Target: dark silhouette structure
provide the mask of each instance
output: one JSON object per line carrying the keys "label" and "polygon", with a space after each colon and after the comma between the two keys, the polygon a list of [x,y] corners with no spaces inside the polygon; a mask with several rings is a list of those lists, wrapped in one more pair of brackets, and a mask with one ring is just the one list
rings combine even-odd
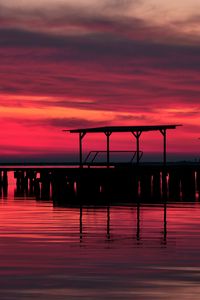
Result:
{"label": "dark silhouette structure", "polygon": [[[168,129],[175,129],[178,125],[160,125],[158,126],[118,126],[81,129],[70,130],[70,133],[79,133],[80,149],[80,159],[79,163],[73,163],[63,166],[53,166],[42,164],[37,167],[33,165],[26,166],[24,165],[1,166],[0,171],[0,183],[5,195],[6,194],[8,179],[7,172],[14,171],[16,182],[15,197],[28,196],[34,196],[39,200],[52,200],[55,204],[64,205],[106,205],[115,204],[151,202],[178,201],[193,201],[200,200],[200,162],[185,162],[167,163],[166,158],[166,133]],[[109,136],[115,132],[131,132],[136,139],[136,151],[133,151],[133,158],[136,157],[136,163],[116,163],[111,166],[110,159],[110,145]],[[155,164],[153,163],[139,163],[141,155],[139,144],[139,140],[142,133],[148,131],[159,131],[163,136],[163,162]],[[99,151],[91,151],[86,158],[84,164],[82,157],[82,140],[87,133],[103,133],[106,135],[107,145],[106,153],[107,161],[99,165],[94,163],[94,161]],[[92,162],[93,166],[87,164],[87,160],[92,154]]]}
{"label": "dark silhouette structure", "polygon": [[[70,130],[62,130],[66,132],[75,133],[79,134],[79,158],[80,166],[83,166],[82,143],[83,139],[87,133],[104,133],[106,136],[106,142],[107,166],[111,165],[110,164],[110,137],[112,133],[125,133],[129,132],[133,134],[133,135],[136,139],[136,151],[132,152],[136,154],[136,160],[138,165],[142,154],[140,150],[140,137],[143,132],[159,131],[163,136],[163,160],[164,166],[166,163],[166,150],[167,134],[167,130],[172,129],[176,129],[177,126],[182,126],[179,124],[171,125],[163,125],[141,126],[111,126],[92,128],[86,128]],[[93,156],[93,162],[97,155],[100,151],[93,151],[95,152],[95,156]],[[91,153],[91,151],[87,157],[88,158]]]}
{"label": "dark silhouette structure", "polygon": [[[68,166],[60,168],[52,167],[15,167],[7,169],[4,168],[4,174],[10,171],[14,171],[16,182],[16,190],[15,197],[28,196],[34,196],[39,200],[50,200],[60,205],[78,205],[82,204],[95,205],[102,205],[149,202],[180,201],[193,201],[200,200],[200,163],[169,163],[165,166],[162,164],[151,164],[117,165],[112,168],[81,168],[72,166]],[[7,187],[7,177],[4,186]]]}

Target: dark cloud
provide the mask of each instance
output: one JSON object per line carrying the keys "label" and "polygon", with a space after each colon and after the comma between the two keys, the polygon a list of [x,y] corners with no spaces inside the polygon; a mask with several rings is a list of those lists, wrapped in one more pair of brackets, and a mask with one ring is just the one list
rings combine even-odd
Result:
{"label": "dark cloud", "polygon": [[[81,8],[69,7],[58,7],[55,11],[48,9],[44,11],[27,11],[20,9],[2,10],[2,27],[0,31],[0,63],[1,67],[0,80],[0,92],[6,94],[12,94],[42,96],[52,96],[54,100],[45,99],[15,102],[15,105],[44,106],[78,107],[88,109],[126,111],[138,111],[142,109],[146,112],[157,105],[161,106],[172,105],[176,103],[190,103],[199,105],[200,89],[200,45],[179,45],[170,38],[163,43],[169,36],[176,37],[176,33],[164,28],[157,28],[136,17],[129,18],[117,15],[109,15],[83,10],[80,14]],[[66,34],[60,35],[47,29],[72,26],[87,29],[87,33],[83,34]],[[111,1],[110,6],[130,6],[130,1]],[[20,21],[17,28],[11,27]],[[107,0],[103,6],[109,6]],[[42,30],[38,30],[40,25]]]}
{"label": "dark cloud", "polygon": [[[127,49],[130,45],[119,51],[112,52],[112,48],[107,47],[107,54],[102,54],[100,45],[96,45],[97,51],[89,49],[85,51],[85,57],[81,47],[77,49],[75,45],[73,51],[66,48],[58,49],[42,49],[38,50],[10,49],[0,50],[0,62],[1,66],[0,81],[0,87],[1,93],[9,93],[23,95],[30,95],[30,100],[27,98],[25,102],[19,100],[12,105],[24,105],[44,107],[52,106],[77,107],[89,109],[124,110],[134,111],[138,107],[147,110],[149,105],[153,107],[159,103],[160,106],[173,104],[174,102],[199,104],[200,90],[200,71],[199,62],[200,58],[195,54],[197,49],[186,50],[179,53],[179,49],[175,47],[172,54],[172,49],[163,49],[163,55],[161,55],[162,51],[156,59],[156,54],[161,47],[155,48],[155,57],[148,53],[148,48],[142,47],[136,51],[133,46],[133,55]],[[39,96],[50,96],[51,100],[40,98]],[[31,95],[38,97],[37,102],[35,99],[31,99]]]}
{"label": "dark cloud", "polygon": [[22,118],[24,119],[15,118],[9,119],[11,118],[4,118],[4,120],[14,122],[26,126],[26,128],[31,127],[38,127],[42,128],[47,127],[53,127],[58,129],[59,130],[77,128],[83,128],[99,126],[104,126],[108,125],[109,121],[108,119],[108,122],[92,121],[84,119],[76,118],[59,118],[39,119],[30,119]]}
{"label": "dark cloud", "polygon": [[32,32],[27,30],[11,28],[2,28],[4,29],[0,29],[0,46],[3,47],[29,47],[33,48],[44,47],[61,47],[70,45],[70,41],[66,40],[61,37],[57,37],[42,33],[36,32]]}
{"label": "dark cloud", "polygon": [[[88,36],[96,40],[102,40],[106,41],[112,39],[120,39],[124,38],[130,40],[151,43],[171,44],[176,45],[181,43],[182,45],[192,43],[192,38],[176,30],[174,26],[156,26],[150,21],[146,21],[143,17],[138,17],[136,13],[131,16],[126,15],[130,8],[138,5],[141,1],[119,0],[105,1],[99,6],[92,5],[90,6],[83,6],[64,4],[59,3],[53,6],[36,8],[11,7],[9,8],[4,5],[0,5],[0,27],[6,32],[0,32],[3,39],[1,45],[42,46],[63,46],[69,43],[71,39],[66,39],[66,37],[72,38],[74,37],[80,41]],[[199,44],[195,38],[193,42]]]}
{"label": "dark cloud", "polygon": [[137,5],[141,3],[143,1],[139,0],[133,0],[135,1],[131,0],[106,0],[104,1],[103,2],[103,7],[107,9],[109,8],[110,9],[111,7],[112,11],[113,11],[121,9],[121,10],[125,10],[129,9],[129,8]]}
{"label": "dark cloud", "polygon": [[133,121],[131,122],[138,121],[144,122],[147,121],[152,121],[151,117],[147,115],[143,114],[134,115],[130,114],[123,115],[119,114],[117,114],[115,118],[116,121],[118,122],[123,121],[121,122],[126,121]]}
{"label": "dark cloud", "polygon": [[99,126],[103,126],[107,123],[106,122],[90,121],[85,119],[73,118],[66,118],[60,119],[52,118],[54,119],[50,119],[42,120],[38,121],[38,125],[36,120],[36,123],[37,125],[42,126],[50,126],[58,128],[66,129],[77,128],[83,128]]}
{"label": "dark cloud", "polygon": [[[82,61],[87,62],[96,62],[97,59],[101,59],[103,64],[107,64],[113,67],[120,67],[123,73],[123,64],[129,60],[129,67],[134,66],[135,68],[136,59],[144,59],[144,61],[138,61],[139,68],[135,69],[130,68],[130,72],[137,72],[138,74],[145,71],[141,69],[144,64],[147,68],[149,63],[152,64],[155,69],[168,69],[195,70],[199,71],[200,67],[200,55],[199,57],[200,46],[166,45],[156,44],[152,41],[147,41],[133,40],[123,36],[116,36],[108,32],[92,34],[84,36],[62,36],[52,35],[45,33],[30,32],[26,30],[14,29],[0,29],[0,45],[2,49],[4,48],[10,47],[14,48],[10,60],[15,57],[15,49],[20,49],[23,55],[17,56],[17,60],[21,59],[23,62],[29,60],[29,58],[35,59],[36,61],[49,62],[67,62],[69,60],[72,62]],[[44,56],[42,49],[48,48],[50,52],[45,51]],[[5,53],[7,58],[8,56],[7,51]],[[147,60],[151,58],[151,62]],[[116,64],[113,62],[117,60]]]}

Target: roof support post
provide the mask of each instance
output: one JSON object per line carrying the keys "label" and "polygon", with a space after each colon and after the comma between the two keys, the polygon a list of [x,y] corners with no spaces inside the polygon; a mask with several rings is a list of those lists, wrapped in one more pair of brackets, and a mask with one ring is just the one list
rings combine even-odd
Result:
{"label": "roof support post", "polygon": [[163,136],[163,164],[166,165],[166,129],[161,129],[160,131]]}
{"label": "roof support post", "polygon": [[161,129],[160,131],[163,136],[163,164],[162,181],[162,193],[164,198],[166,197],[167,191],[167,179],[166,162],[166,129],[164,128],[165,129]]}
{"label": "roof support post", "polygon": [[109,167],[110,161],[110,145],[109,141],[110,135],[113,133],[109,131],[105,131],[107,132],[104,132],[107,138],[107,151],[106,149],[107,153],[107,167]]}
{"label": "roof support post", "polygon": [[86,134],[85,132],[80,132],[79,135],[79,159],[80,167],[83,167],[82,158],[82,141],[84,137]]}
{"label": "roof support post", "polygon": [[139,164],[140,157],[139,152],[140,151],[139,146],[139,139],[142,133],[142,131],[135,131],[137,132],[132,132],[132,133],[136,139],[136,152],[137,164]]}

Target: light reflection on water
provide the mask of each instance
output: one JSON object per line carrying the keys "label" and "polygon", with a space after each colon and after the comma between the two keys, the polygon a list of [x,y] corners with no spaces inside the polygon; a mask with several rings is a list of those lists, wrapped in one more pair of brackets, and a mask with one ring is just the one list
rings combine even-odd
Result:
{"label": "light reflection on water", "polygon": [[135,204],[129,206],[68,208],[54,207],[51,201],[39,201],[29,198],[14,198],[14,185],[10,184],[8,192],[8,197],[0,200],[0,291],[1,299],[126,299],[176,299],[180,297],[184,299],[199,299],[200,260],[199,256],[200,238],[200,206],[198,202],[158,204],[151,205],[143,204],[139,206]]}

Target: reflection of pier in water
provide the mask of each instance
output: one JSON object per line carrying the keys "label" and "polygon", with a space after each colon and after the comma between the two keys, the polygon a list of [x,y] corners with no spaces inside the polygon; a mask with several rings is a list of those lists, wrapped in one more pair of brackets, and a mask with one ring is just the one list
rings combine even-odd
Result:
{"label": "reflection of pier in water", "polygon": [[[131,237],[132,240],[136,240],[139,245],[143,238],[141,234],[141,215],[140,217],[141,211],[141,205],[139,202],[134,206],[130,208],[135,209],[136,213],[135,227],[133,223],[133,226],[135,230],[135,234],[134,235],[134,231]],[[111,215],[112,207],[110,206],[106,206],[108,207],[103,209],[105,209],[105,214],[107,215],[106,220],[106,235],[106,240],[110,242],[114,242],[115,240],[115,234],[112,232],[116,230],[115,229],[112,225],[112,220]],[[163,215],[163,219],[162,223],[163,225],[161,229],[160,227],[160,240],[162,244],[166,244],[167,240],[167,204],[166,202],[162,204]],[[80,215],[79,222],[80,220],[79,226],[80,242],[83,242],[85,236],[86,239],[88,233],[84,227],[83,220],[84,210],[89,208],[88,207],[80,206]],[[112,231],[111,229],[112,226]]]}

